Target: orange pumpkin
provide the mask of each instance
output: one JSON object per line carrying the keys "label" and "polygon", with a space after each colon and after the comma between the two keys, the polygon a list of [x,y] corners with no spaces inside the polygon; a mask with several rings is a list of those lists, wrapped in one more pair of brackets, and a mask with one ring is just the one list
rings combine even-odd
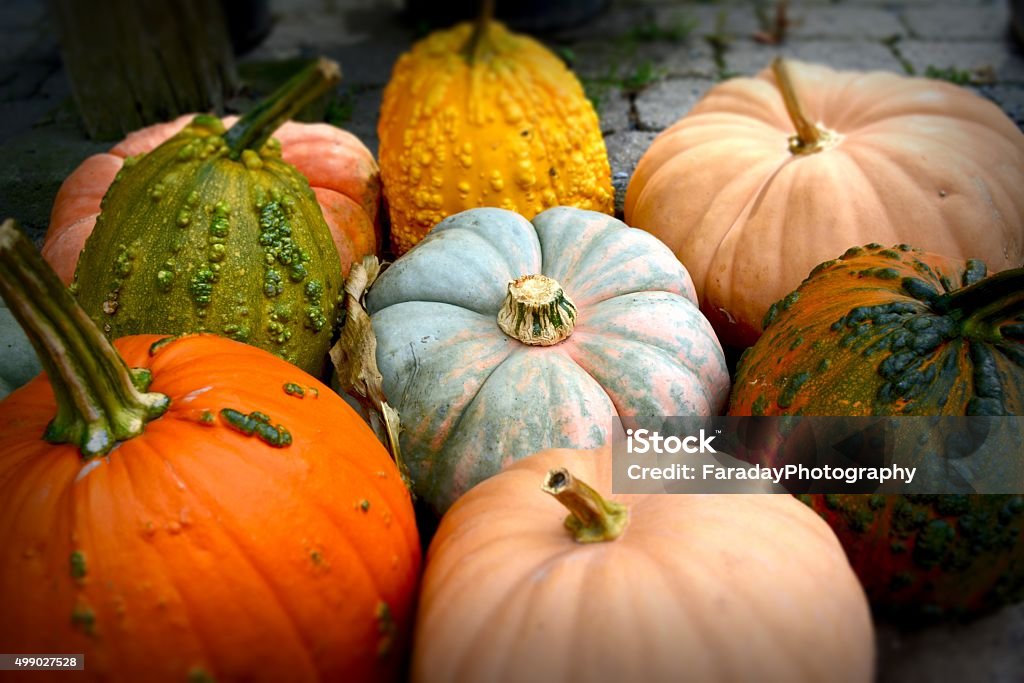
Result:
{"label": "orange pumpkin", "polygon": [[[288,121],[273,134],[280,143],[283,161],[293,165],[307,178],[321,208],[339,254],[343,274],[347,274],[352,263],[377,250],[379,235],[378,213],[380,193],[379,168],[371,153],[357,137],[348,132],[324,123],[307,124]],[[108,152],[90,156],[64,181],[55,199],[42,253],[66,285],[71,283],[79,256],[100,212],[102,199],[127,158],[150,152],[182,130],[196,115],[188,114],[166,123],[156,124],[131,133]],[[239,118],[233,116],[223,119],[225,127],[230,127]]]}
{"label": "orange pumpkin", "polygon": [[412,676],[414,681],[733,681],[869,681],[873,678],[874,646],[871,621],[865,597],[835,536],[816,515],[790,495],[617,495],[607,501],[597,491],[611,491],[612,460],[609,446],[597,451],[547,450],[520,461],[469,491],[445,515],[429,549],[415,632]]}
{"label": "orange pumpkin", "polygon": [[1024,264],[1024,135],[994,104],[952,84],[885,73],[837,72],[822,66],[780,62],[753,78],[734,78],[715,87],[685,117],[661,134],[643,156],[629,185],[624,209],[627,224],[649,230],[668,244],[692,274],[703,309],[725,344],[748,346],[760,336],[762,320],[770,305],[795,289],[813,267],[854,245],[875,242],[886,244],[908,243],[955,259],[981,258],[994,272]]}
{"label": "orange pumpkin", "polygon": [[401,669],[421,557],[412,506],[395,466],[372,432],[340,398],[311,376],[263,350],[212,335],[124,337],[111,346],[21,234],[9,223],[0,228],[0,291],[37,346],[47,371],[0,403],[4,447],[0,453],[0,542],[9,551],[0,571],[0,651],[24,653],[85,653],[87,680],[126,681],[245,680],[375,680],[396,678]]}

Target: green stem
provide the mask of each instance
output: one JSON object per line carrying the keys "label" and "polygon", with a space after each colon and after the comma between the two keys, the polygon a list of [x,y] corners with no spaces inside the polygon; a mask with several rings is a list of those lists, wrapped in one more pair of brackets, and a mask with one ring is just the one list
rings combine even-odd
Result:
{"label": "green stem", "polygon": [[619,537],[628,525],[629,511],[625,505],[605,499],[595,490],[585,483],[576,478],[565,468],[549,470],[541,489],[552,495],[571,512],[563,522],[573,535],[577,542],[584,543],[612,541]]}
{"label": "green stem", "polygon": [[482,48],[486,43],[486,37],[489,25],[494,18],[495,6],[495,0],[482,0],[480,12],[474,25],[473,31],[463,50],[464,55],[471,65],[483,57],[484,52]]}
{"label": "green stem", "polygon": [[999,341],[1002,337],[998,325],[1004,322],[1011,323],[1024,315],[1024,268],[1017,268],[996,273],[966,287],[939,296],[933,303],[933,309],[940,313],[949,314],[963,321],[963,328],[966,336],[974,338],[983,338],[992,341]]}
{"label": "green stem", "polygon": [[238,158],[245,149],[258,151],[271,136],[282,124],[296,115],[312,102],[336,85],[341,80],[341,70],[337,62],[321,57],[317,62],[311,64],[293,77],[280,88],[238,120],[224,135],[233,158]]}
{"label": "green stem", "polygon": [[75,444],[86,459],[111,451],[116,443],[141,434],[147,422],[163,414],[169,406],[169,399],[162,394],[146,392],[148,372],[130,370],[103,334],[76,303],[55,274],[11,219],[0,225],[0,294],[32,343],[53,388],[58,411],[42,437],[50,442]]}

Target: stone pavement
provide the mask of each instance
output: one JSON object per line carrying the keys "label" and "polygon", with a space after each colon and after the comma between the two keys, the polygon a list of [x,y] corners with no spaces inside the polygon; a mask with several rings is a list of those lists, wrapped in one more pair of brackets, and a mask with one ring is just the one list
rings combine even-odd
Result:
{"label": "stone pavement", "polygon": [[[1024,127],[1024,53],[1009,37],[1009,0],[791,0],[788,15],[790,22],[781,47],[755,42],[753,34],[770,27],[775,2],[726,0],[681,3],[668,0],[612,0],[606,11],[586,25],[540,37],[575,69],[598,107],[620,202],[635,164],[656,134],[682,116],[715,82],[729,76],[755,74],[778,53],[839,68],[876,69],[941,77],[959,82],[995,102],[1020,125]],[[86,140],[79,126],[54,37],[45,17],[45,3],[28,0],[0,0],[0,171],[0,216],[17,216],[38,241],[46,228],[51,202],[63,178],[87,155],[108,148],[111,144]],[[433,26],[400,18],[401,0],[270,0],[276,23],[265,42],[240,60],[241,76],[252,83],[264,79],[278,60],[326,54],[342,62],[345,75],[332,120],[354,132],[376,152],[376,123],[382,91],[396,57]],[[914,632],[880,623],[881,681],[1024,681],[1024,606],[1017,606],[965,625],[945,624]],[[234,101],[239,107],[248,100],[244,94]]]}

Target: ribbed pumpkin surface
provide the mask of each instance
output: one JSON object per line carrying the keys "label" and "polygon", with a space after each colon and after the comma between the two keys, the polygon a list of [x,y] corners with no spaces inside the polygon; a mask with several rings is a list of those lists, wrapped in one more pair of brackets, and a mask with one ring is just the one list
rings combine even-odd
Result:
{"label": "ribbed pumpkin surface", "polygon": [[769,306],[797,287],[813,267],[855,245],[876,242],[888,245],[904,242],[950,257],[983,259],[994,271],[1024,265],[1024,135],[997,106],[965,89],[931,79],[909,78],[889,73],[838,72],[822,66],[792,62],[792,80],[808,120],[836,134],[832,141],[813,153],[791,153],[788,142],[795,130],[771,69],[753,78],[733,78],[714,87],[685,117],[659,135],[637,165],[626,195],[625,219],[630,225],[649,230],[669,245],[692,274],[702,307],[726,345],[750,346],[761,333],[761,321]]}
{"label": "ribbed pumpkin surface", "polygon": [[465,53],[474,27],[468,23],[431,34],[399,59],[384,94],[379,125],[381,171],[392,224],[392,246],[398,254],[404,253],[443,218],[470,208],[492,206],[512,210],[530,218],[546,208],[562,205],[613,213],[610,168],[597,116],[578,81],[557,56],[529,37],[510,33],[502,24],[490,21],[473,58]]}
{"label": "ribbed pumpkin surface", "polygon": [[[410,468],[417,494],[442,511],[463,492],[512,461],[548,446],[596,447],[608,440],[614,415],[710,415],[723,408],[730,381],[719,343],[694,303],[690,278],[673,254],[653,237],[600,213],[561,207],[539,213],[532,224],[517,214],[497,209],[476,209],[453,216],[439,224],[423,242],[383,273],[370,291],[367,301],[378,342],[377,357],[386,396],[402,416],[401,452]],[[511,280],[540,273],[558,282],[579,311],[573,333],[552,346],[530,346],[502,332],[496,321]]]}
{"label": "ribbed pumpkin surface", "polygon": [[[869,611],[862,590],[833,534],[816,516],[788,495],[611,495],[612,472],[611,448],[594,451],[548,450],[522,460],[464,495],[443,519],[429,550],[417,620],[412,679],[424,683],[520,682],[581,683],[635,681],[816,683],[823,680],[856,683],[873,680],[874,642]],[[628,507],[629,524],[619,538],[603,542],[578,544],[564,526],[567,510],[540,489],[548,469],[563,467],[604,496]]]}
{"label": "ribbed pumpkin surface", "polygon": [[[130,367],[148,368],[154,377],[150,388],[171,398],[168,412],[148,424],[143,434],[119,444],[110,454],[85,462],[75,446],[49,444],[40,437],[56,410],[50,382],[42,375],[0,403],[0,426],[6,438],[0,454],[0,538],[9,552],[0,568],[0,592],[5,616],[0,621],[0,642],[14,653],[85,653],[87,680],[134,681],[236,680],[363,681],[395,678],[401,666],[419,570],[420,550],[411,503],[393,462],[370,430],[332,390],[291,365],[260,350],[211,335],[185,337],[148,352],[156,336],[125,337],[114,344]],[[259,411],[290,432],[292,444],[278,449],[229,427],[220,410]],[[305,393],[284,390],[292,382]],[[66,680],[60,671],[51,680]]]}

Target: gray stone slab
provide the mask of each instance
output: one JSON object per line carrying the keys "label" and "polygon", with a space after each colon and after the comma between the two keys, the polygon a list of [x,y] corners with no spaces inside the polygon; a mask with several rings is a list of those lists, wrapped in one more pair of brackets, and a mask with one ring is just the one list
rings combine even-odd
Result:
{"label": "gray stone slab", "polygon": [[244,61],[263,62],[283,61],[300,58],[312,58],[323,55],[338,61],[342,68],[344,84],[351,85],[382,86],[389,80],[394,64],[398,57],[412,45],[408,40],[393,39],[368,40],[352,43],[331,42],[314,44],[305,41],[284,46],[263,46],[247,55]]}
{"label": "gray stone slab", "polygon": [[605,141],[612,173],[612,180],[615,191],[615,205],[616,215],[621,218],[626,189],[633,172],[640,158],[650,145],[658,133],[642,131],[630,131],[610,135],[605,137]]}
{"label": "gray stone slab", "polygon": [[731,42],[723,56],[725,65],[724,74],[728,76],[739,75],[745,76],[754,75],[770,65],[775,56],[793,51],[793,46],[789,44],[782,46],[767,45],[749,40]]}
{"label": "gray stone slab", "polygon": [[361,88],[348,96],[351,114],[348,120],[338,123],[341,127],[359,137],[375,157],[379,154],[379,140],[377,132],[377,126],[382,99],[383,88]]}
{"label": "gray stone slab", "polygon": [[[880,0],[880,4],[888,8],[893,9],[901,10],[905,8],[928,7],[987,7],[993,5],[1000,0]],[[850,2],[854,0],[843,0],[843,2]],[[868,0],[856,0],[862,2]]]}
{"label": "gray stone slab", "polygon": [[1002,609],[990,616],[963,624],[941,624],[918,630],[902,629],[887,623],[878,623],[877,637],[879,660],[879,683],[934,683],[938,681],[951,681],[997,683],[1020,683],[1024,677],[1024,603]]}
{"label": "gray stone slab", "polygon": [[918,74],[925,74],[929,66],[940,69],[951,68],[970,71],[977,73],[976,79],[981,81],[993,78],[1000,82],[1024,82],[1024,59],[1019,52],[1012,49],[1008,42],[964,42],[958,43],[908,40],[900,42],[898,48],[903,56],[913,67]]}
{"label": "gray stone slab", "polygon": [[738,5],[719,4],[709,5],[694,5],[658,7],[655,15],[658,25],[666,28],[692,26],[689,32],[697,38],[722,30],[735,37],[749,37],[761,28],[755,9],[750,3]]}
{"label": "gray stone slab", "polygon": [[674,46],[663,54],[660,60],[656,61],[656,66],[664,70],[666,76],[675,77],[691,76],[706,77],[713,77],[717,72],[713,51],[710,45],[704,40],[690,42],[684,45]]}
{"label": "gray stone slab", "polygon": [[879,39],[906,33],[897,13],[880,7],[814,6],[795,7],[790,11],[792,23],[787,35],[790,40],[816,38],[865,40],[866,39]]}
{"label": "gray stone slab", "polygon": [[789,42],[780,46],[767,46],[750,40],[734,44],[725,54],[726,69],[729,74],[752,75],[767,67],[776,55],[823,64],[839,70],[884,70],[903,73],[902,65],[888,48],[877,42],[868,42],[808,40]]}
{"label": "gray stone slab", "polygon": [[6,30],[0,31],[0,61],[6,62],[15,61],[25,53],[30,51],[37,41],[36,31],[33,28],[28,30],[24,29]]}
{"label": "gray stone slab", "polygon": [[580,40],[600,38],[605,39],[613,39],[626,37],[640,28],[652,25],[655,16],[652,7],[635,5],[627,5],[611,6],[583,25],[561,30],[547,35],[547,39],[562,42],[575,42]]}
{"label": "gray stone slab", "polygon": [[1008,1],[990,5],[969,7],[934,5],[908,9],[902,14],[912,36],[925,39],[960,40],[1002,40],[1006,38],[1010,15]]}
{"label": "gray stone slab", "polygon": [[108,149],[111,143],[89,141],[75,122],[62,122],[34,127],[0,145],[0,158],[18,160],[14,163],[0,164],[0,216],[16,218],[36,242],[40,243],[47,227],[53,200],[63,180],[89,155]]}
{"label": "gray stone slab", "polygon": [[46,3],[35,0],[5,0],[0,6],[0,27],[3,27],[0,38],[6,38],[9,33],[24,29],[37,27],[46,22]]}
{"label": "gray stone slab", "polygon": [[572,67],[581,78],[607,80],[620,85],[642,73],[649,72],[654,76],[653,80],[670,76],[697,76],[712,77],[717,71],[710,46],[704,40],[691,40],[681,44],[658,42],[631,44],[589,40],[575,44],[571,48],[573,54]]}
{"label": "gray stone slab", "polygon": [[630,117],[631,105],[629,97],[618,88],[610,87],[601,92],[597,102],[597,112],[599,117],[602,134],[607,135],[612,133],[626,131],[632,127]]}
{"label": "gray stone slab", "polygon": [[889,48],[879,43],[870,42],[805,41],[783,48],[782,54],[801,60],[825,64],[840,70],[859,70],[863,71],[880,70],[903,72],[902,65]]}
{"label": "gray stone slab", "polygon": [[46,61],[34,60],[26,61],[10,62],[0,67],[0,101],[11,102],[30,99],[38,95],[44,83],[62,68],[59,61]]}
{"label": "gray stone slab", "polygon": [[671,125],[684,116],[704,95],[715,83],[710,79],[683,78],[663,81],[642,92],[636,97],[635,104],[639,129],[649,131],[659,131]]}

